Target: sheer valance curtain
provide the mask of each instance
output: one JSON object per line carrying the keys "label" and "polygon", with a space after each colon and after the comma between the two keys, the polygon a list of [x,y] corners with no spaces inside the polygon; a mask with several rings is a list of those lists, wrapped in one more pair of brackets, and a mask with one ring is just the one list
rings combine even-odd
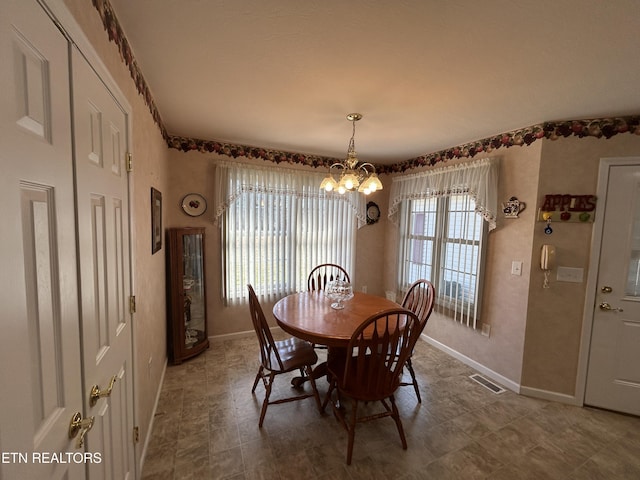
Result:
{"label": "sheer valance curtain", "polygon": [[252,192],[264,193],[301,198],[318,198],[343,201],[347,203],[358,222],[358,229],[366,224],[366,199],[360,194],[353,192],[342,195],[318,189],[319,185],[326,176],[326,172],[309,171],[285,168],[257,166],[235,162],[227,162],[222,161],[216,162],[215,185],[215,210],[214,225],[219,226],[221,217],[225,212],[243,193]]}
{"label": "sheer valance curtain", "polygon": [[475,211],[488,222],[489,231],[496,228],[497,208],[497,197],[499,162],[499,158],[487,158],[408,175],[394,177],[391,184],[388,217],[393,224],[398,225],[398,215],[402,201],[423,199],[446,196],[456,194],[468,194],[475,202]]}
{"label": "sheer valance curtain", "polygon": [[355,257],[355,229],[366,224],[365,203],[362,195],[356,193],[341,195],[320,190],[319,186],[326,173],[281,167],[256,166],[238,162],[216,162],[214,222],[222,231],[224,298],[229,303],[246,300],[246,284],[251,283],[259,296],[266,300],[274,300],[293,292],[305,290],[308,273],[319,263],[338,263],[353,272]]}

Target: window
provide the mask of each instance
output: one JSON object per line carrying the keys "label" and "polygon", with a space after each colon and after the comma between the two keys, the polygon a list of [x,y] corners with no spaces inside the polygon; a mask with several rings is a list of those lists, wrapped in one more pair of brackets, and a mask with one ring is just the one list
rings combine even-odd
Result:
{"label": "window", "polygon": [[487,230],[482,218],[475,213],[475,202],[467,193],[448,196],[406,201],[407,208],[401,222],[400,285],[404,289],[420,278],[430,280],[436,288],[438,310],[446,313],[462,323],[475,327],[479,310],[484,238]]}
{"label": "window", "polygon": [[399,226],[399,288],[404,291],[413,281],[425,277],[435,285],[437,295],[435,309],[450,316],[460,322],[475,328],[479,319],[483,272],[484,251],[488,232],[496,227],[497,189],[499,162],[498,158],[487,158],[443,168],[431,169],[419,173],[394,177],[391,186],[389,216],[390,221]]}
{"label": "window", "polygon": [[320,263],[336,263],[353,273],[355,257],[355,240],[359,205],[356,196],[331,195],[319,189],[323,174],[283,168],[259,168],[246,165],[225,163],[217,166],[218,203],[216,211],[217,222],[221,226],[224,298],[229,303],[240,302],[247,298],[247,284],[252,284],[257,295],[267,300],[276,300],[287,294],[307,289],[307,277],[312,268]]}

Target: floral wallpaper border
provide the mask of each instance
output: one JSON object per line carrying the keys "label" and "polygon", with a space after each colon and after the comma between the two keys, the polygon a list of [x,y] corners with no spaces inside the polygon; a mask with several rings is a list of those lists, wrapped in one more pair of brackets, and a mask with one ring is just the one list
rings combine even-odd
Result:
{"label": "floral wallpaper border", "polygon": [[169,137],[161,117],[146,81],[134,57],[128,41],[116,17],[111,5],[108,0],[91,0],[99,14],[110,41],[114,42],[118,48],[121,59],[128,68],[135,85],[138,92],[143,98],[155,122],[158,126],[164,139],[167,140]]}
{"label": "floral wallpaper border", "polygon": [[409,169],[424,166],[432,166],[440,162],[458,158],[471,158],[477,154],[485,152],[490,152],[499,148],[516,146],[529,145],[535,141],[544,138],[552,140],[574,136],[582,138],[587,137],[604,138],[608,139],[620,133],[632,133],[640,136],[640,115],[622,117],[546,122],[521,129],[499,134],[495,136],[457,146],[444,150],[424,155],[390,166],[385,173],[398,172],[403,172]]}
{"label": "floral wallpaper border", "polygon": [[[233,158],[244,157],[251,159],[260,159],[277,163],[297,164],[315,167],[328,167],[332,164],[340,161],[342,159],[299,153],[281,151],[263,148],[226,143],[210,140],[195,139],[187,137],[170,136],[168,140],[168,144],[170,148],[174,148],[185,152],[196,150],[205,153],[215,153]],[[380,167],[376,165],[377,171]]]}
{"label": "floral wallpaper border", "polygon": [[[404,172],[410,169],[425,166],[433,166],[441,162],[459,158],[471,158],[480,153],[487,153],[502,147],[529,145],[535,141],[544,138],[552,140],[572,136],[582,137],[609,138],[621,133],[633,133],[640,136],[640,116],[619,117],[585,120],[573,120],[544,123],[513,131],[432,153],[427,154],[392,165],[376,165],[376,170],[380,173],[391,173]],[[278,163],[293,163],[316,167],[329,167],[337,159],[289,152],[285,152],[254,147],[184,137],[170,136],[168,140],[168,146],[185,152],[195,150],[206,153],[216,153],[234,158],[241,156],[248,158],[261,159]]]}
{"label": "floral wallpaper border", "polygon": [[[480,153],[490,152],[499,148],[527,145],[544,138],[552,140],[573,136],[580,137],[610,138],[621,133],[629,133],[640,135],[640,115],[580,120],[551,121],[504,133],[436,152],[427,154],[392,165],[375,165],[379,173],[396,173],[423,166],[431,166],[456,158],[471,158]],[[167,131],[142,73],[134,57],[130,46],[108,0],[92,0],[110,40],[117,45],[122,60],[128,68],[139,93],[143,98],[169,147],[186,152],[195,150],[205,153],[215,153],[233,158],[243,157],[281,163],[297,164],[315,167],[327,167],[339,160],[334,158],[234,144],[169,135]]]}

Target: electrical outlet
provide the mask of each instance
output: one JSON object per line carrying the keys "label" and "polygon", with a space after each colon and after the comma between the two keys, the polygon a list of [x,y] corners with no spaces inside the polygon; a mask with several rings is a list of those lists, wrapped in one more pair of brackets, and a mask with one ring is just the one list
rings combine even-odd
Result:
{"label": "electrical outlet", "polygon": [[361,287],[362,294],[363,293],[367,293],[367,286],[365,285]]}
{"label": "electrical outlet", "polygon": [[491,329],[491,325],[486,323],[482,323],[482,327],[481,334],[484,336],[489,337],[490,335]]}

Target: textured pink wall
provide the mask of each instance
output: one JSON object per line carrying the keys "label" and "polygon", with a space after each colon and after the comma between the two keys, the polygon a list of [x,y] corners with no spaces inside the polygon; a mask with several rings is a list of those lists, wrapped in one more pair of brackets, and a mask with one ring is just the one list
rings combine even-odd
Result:
{"label": "textured pink wall", "polygon": [[[586,280],[588,271],[593,223],[552,223],[553,233],[545,236],[542,223],[537,221],[534,232],[532,255],[532,262],[537,262],[542,243],[550,243],[556,245],[556,265],[584,268],[585,283],[557,282],[552,272],[549,289],[542,289],[543,275],[539,268],[532,268],[522,379],[522,384],[527,387],[570,395],[575,393],[577,367],[583,321]],[[542,150],[540,180],[537,203],[541,205],[545,194],[561,193],[576,194],[596,194],[599,160],[603,157],[609,157],[637,155],[640,151],[640,137],[633,135],[619,135],[609,140],[590,138],[581,139],[569,138],[556,141],[544,141]],[[597,207],[595,215],[601,214],[603,207]]]}

